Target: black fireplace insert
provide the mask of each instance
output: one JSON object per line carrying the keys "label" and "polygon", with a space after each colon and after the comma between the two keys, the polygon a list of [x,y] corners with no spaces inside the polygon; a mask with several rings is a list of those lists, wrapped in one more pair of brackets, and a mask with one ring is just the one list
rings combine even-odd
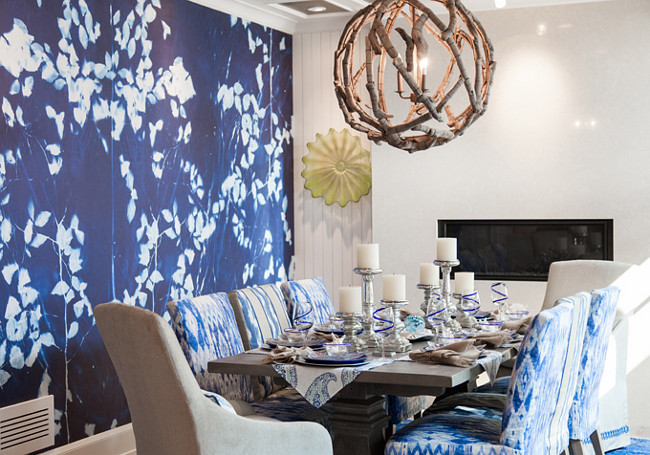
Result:
{"label": "black fireplace insert", "polygon": [[452,271],[473,271],[476,279],[494,280],[541,281],[547,280],[550,263],[555,261],[577,259],[613,260],[613,219],[565,219],[560,220],[438,220],[438,237],[457,237],[459,266]]}

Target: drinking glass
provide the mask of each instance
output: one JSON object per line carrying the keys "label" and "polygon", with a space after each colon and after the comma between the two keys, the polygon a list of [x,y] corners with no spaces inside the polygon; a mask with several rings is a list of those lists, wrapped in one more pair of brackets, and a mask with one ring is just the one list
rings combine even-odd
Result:
{"label": "drinking glass", "polygon": [[385,358],[385,339],[390,335],[392,330],[395,326],[391,316],[392,311],[388,308],[380,308],[375,310],[373,314],[374,321],[374,331],[381,341],[381,356]]}
{"label": "drinking glass", "polygon": [[309,331],[314,324],[314,315],[313,306],[311,302],[306,301],[304,302],[297,302],[294,308],[293,326],[305,332]]}
{"label": "drinking glass", "polygon": [[473,329],[476,327],[477,322],[474,316],[480,309],[480,297],[478,292],[476,290],[472,292],[461,296],[460,308],[463,312],[467,320],[468,328]]}
{"label": "drinking glass", "polygon": [[502,307],[506,304],[508,297],[508,292],[506,284],[502,282],[496,282],[491,285],[491,297],[494,304],[498,309],[498,315],[497,319],[502,321],[504,318],[503,312],[505,311]]}
{"label": "drinking glass", "polygon": [[434,334],[437,338],[443,334],[444,329],[446,305],[438,293],[434,293],[433,297],[429,301],[427,307],[426,317],[433,330]]}

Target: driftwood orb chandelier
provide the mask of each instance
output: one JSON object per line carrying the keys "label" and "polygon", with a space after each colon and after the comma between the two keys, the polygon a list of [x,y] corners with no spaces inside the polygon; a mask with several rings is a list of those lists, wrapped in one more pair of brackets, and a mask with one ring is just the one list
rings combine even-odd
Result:
{"label": "driftwood orb chandelier", "polygon": [[[334,81],[337,99],[346,121],[353,128],[366,134],[370,140],[379,143],[384,141],[410,153],[446,143],[463,133],[465,129],[485,112],[496,64],[493,60],[493,48],[482,26],[459,0],[378,0],[356,14],[347,24],[341,36],[335,55]],[[431,78],[442,81],[436,87],[429,88]],[[388,63],[392,64],[394,72],[386,71]],[[356,49],[362,45],[362,53]]]}

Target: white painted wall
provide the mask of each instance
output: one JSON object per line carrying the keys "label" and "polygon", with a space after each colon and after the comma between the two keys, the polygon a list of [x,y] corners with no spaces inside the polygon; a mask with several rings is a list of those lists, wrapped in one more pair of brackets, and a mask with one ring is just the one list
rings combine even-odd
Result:
{"label": "white painted wall", "polygon": [[[650,99],[650,3],[646,0],[619,0],[610,2],[481,12],[476,14],[493,43],[498,64],[488,112],[460,138],[439,148],[410,155],[387,146],[373,147],[373,239],[380,244],[384,271],[407,274],[408,298],[415,307],[423,296],[414,288],[418,280],[418,263],[434,259],[437,219],[524,218],[614,218],[614,259],[638,264],[650,257],[650,177],[650,141],[647,134]],[[648,410],[640,405],[635,393],[645,394],[650,363],[650,350],[645,343],[630,348],[635,370],[629,375],[631,432],[650,436]],[[542,303],[545,283],[511,282],[510,296],[536,310]],[[478,286],[484,302],[489,299],[489,282]],[[545,25],[545,33],[537,33],[540,25]]]}
{"label": "white painted wall", "polygon": [[[307,143],[315,141],[317,133],[327,134],[331,127],[339,131],[346,127],[334,93],[333,78],[334,52],[338,43],[340,31],[295,34],[293,38],[294,64],[294,120],[293,124],[294,142],[294,199],[295,279],[322,276],[337,308],[339,287],[352,284],[361,285],[360,277],[352,272],[356,262],[356,244],[370,242],[372,213],[371,198],[372,192],[357,203],[350,203],[345,207],[341,207],[336,203],[329,207],[322,198],[315,199],[304,187],[304,180],[300,174],[305,169],[301,158],[309,153]],[[361,144],[369,151],[370,145],[364,137]]]}

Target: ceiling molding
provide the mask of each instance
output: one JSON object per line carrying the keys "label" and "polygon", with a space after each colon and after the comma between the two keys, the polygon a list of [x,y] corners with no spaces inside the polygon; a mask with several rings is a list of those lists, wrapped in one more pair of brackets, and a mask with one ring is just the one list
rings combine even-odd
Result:
{"label": "ceiling molding", "polygon": [[[351,12],[324,13],[308,16],[283,5],[281,3],[299,2],[305,0],[189,0],[194,3],[257,23],[289,34],[341,30],[356,11],[360,10],[372,1],[360,0],[328,0],[326,1]],[[506,9],[553,6],[575,4],[593,3],[613,0],[507,0]],[[466,7],[471,11],[481,11],[496,10],[493,0],[462,0]]]}

